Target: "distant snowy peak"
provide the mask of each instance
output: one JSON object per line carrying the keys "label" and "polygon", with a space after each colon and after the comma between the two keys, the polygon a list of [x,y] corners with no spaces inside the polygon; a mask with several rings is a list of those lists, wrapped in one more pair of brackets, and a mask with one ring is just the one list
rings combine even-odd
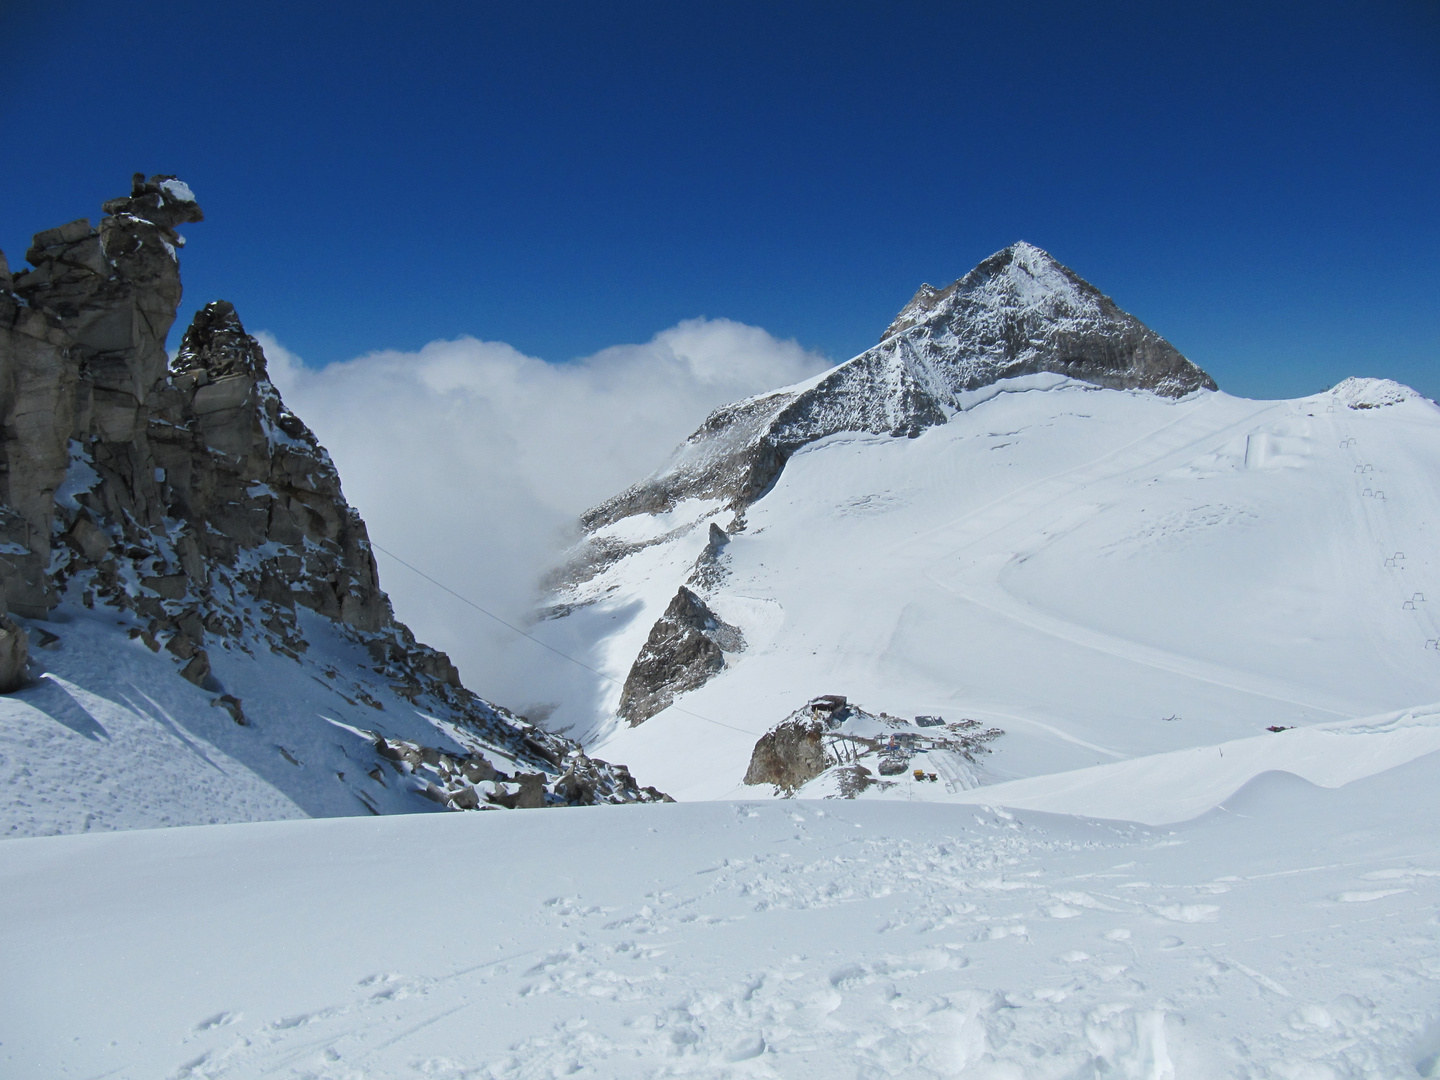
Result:
{"label": "distant snowy peak", "polygon": [[925,284],[894,320],[877,346],[807,382],[723,407],[712,414],[661,472],[590,511],[581,521],[591,533],[634,514],[664,512],[688,498],[720,499],[738,513],[768,490],[792,454],[806,444],[842,431],[913,437],[965,408],[965,394],[1010,378],[1050,373],[1113,389],[1144,390],[1175,399],[1197,390],[1216,390],[1213,379],[1152,330],[1041,249],[1021,241],[991,256],[962,278],[942,290]]}
{"label": "distant snowy peak", "polygon": [[1352,377],[1343,380],[1328,392],[1351,409],[1370,409],[1396,405],[1413,400],[1426,400],[1421,395],[1406,385],[1386,379]]}
{"label": "distant snowy peak", "polygon": [[[1098,314],[1100,294],[1092,286],[1052,259],[1046,252],[1024,241],[1020,241],[986,259],[966,276],[939,290],[925,282],[881,336],[882,342],[919,324],[933,322],[936,317],[950,317],[955,310],[955,298],[982,293],[992,306],[1054,306],[1055,299],[1063,297],[1071,301],[1090,299],[1092,314]],[[1081,292],[1092,294],[1082,299]]]}
{"label": "distant snowy peak", "polygon": [[1216,389],[1214,381],[1160,336],[1114,304],[1111,299],[1041,249],[1021,241],[993,255],[962,278],[941,290],[925,284],[886,330],[876,351],[902,356],[918,370],[931,372],[951,388],[972,389],[1009,377],[1048,371],[1107,387],[1151,390],[1163,396],[1179,397],[1198,389]]}

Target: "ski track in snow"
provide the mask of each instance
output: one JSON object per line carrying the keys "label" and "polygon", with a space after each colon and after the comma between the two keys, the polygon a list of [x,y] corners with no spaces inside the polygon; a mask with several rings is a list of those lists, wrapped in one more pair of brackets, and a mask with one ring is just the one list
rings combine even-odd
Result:
{"label": "ski track in snow", "polygon": [[[997,571],[1021,552],[1030,554],[1057,539],[1100,507],[1075,505],[1069,500],[1094,498],[1104,487],[1143,469],[1147,474],[1162,470],[1167,462],[1243,427],[1254,426],[1258,418],[1251,415],[1218,431],[1200,422],[1213,398],[1202,397],[1184,415],[1095,460],[1039,480],[937,529],[931,536],[915,538],[884,553],[886,558],[907,557],[926,562],[925,577],[967,602],[985,608],[1026,627],[1125,660],[1229,689],[1323,712],[1337,718],[1364,714],[1364,705],[1332,699],[1319,703],[1302,688],[1251,672],[1242,672],[1124,639],[1046,613],[1007,592],[997,579]],[[946,549],[938,557],[928,550],[938,543]]]}

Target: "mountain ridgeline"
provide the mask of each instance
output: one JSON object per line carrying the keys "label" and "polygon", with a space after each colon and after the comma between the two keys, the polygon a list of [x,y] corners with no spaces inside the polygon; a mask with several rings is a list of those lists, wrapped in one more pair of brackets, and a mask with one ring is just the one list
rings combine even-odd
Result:
{"label": "mountain ridgeline", "polygon": [[738,513],[769,489],[791,455],[805,445],[842,431],[913,437],[962,410],[964,394],[1009,378],[1042,373],[1066,376],[1106,388],[1144,390],[1174,399],[1217,384],[1161,337],[1083,279],[1035,246],[1021,241],[991,256],[962,278],[942,290],[924,284],[891,324],[876,346],[811,381],[717,409],[683,445],[665,469],[584,514],[582,525],[591,532],[636,513],[661,513],[688,498],[722,498]]}

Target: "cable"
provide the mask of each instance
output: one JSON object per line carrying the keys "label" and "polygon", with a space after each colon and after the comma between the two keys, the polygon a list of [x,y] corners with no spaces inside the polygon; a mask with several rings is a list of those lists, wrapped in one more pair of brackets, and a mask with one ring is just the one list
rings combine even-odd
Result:
{"label": "cable", "polygon": [[[419,576],[465,604],[517,634],[610,683],[623,689],[622,684],[615,679],[554,647],[491,612],[432,577],[371,539],[369,545]],[[672,703],[668,708],[711,724],[753,737],[754,733],[704,716]]]}

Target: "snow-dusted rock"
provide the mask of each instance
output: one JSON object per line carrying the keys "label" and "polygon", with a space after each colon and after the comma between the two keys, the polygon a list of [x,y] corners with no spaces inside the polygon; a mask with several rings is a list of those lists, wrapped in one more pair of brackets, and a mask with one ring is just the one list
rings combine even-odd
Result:
{"label": "snow-dusted rock", "polygon": [[[129,197],[108,202],[98,230],[83,220],[38,234],[27,256],[36,269],[13,277],[13,291],[0,292],[0,582],[13,615],[69,622],[84,613],[102,613],[100,639],[164,656],[200,697],[193,723],[227,746],[240,726],[250,733],[228,753],[308,812],[388,812],[425,807],[416,796],[457,808],[654,800],[624,770],[588,758],[574,745],[472,695],[447,656],[417,642],[382,592],[365,525],[344,497],[334,463],[306,425],[287,409],[267,374],[265,356],[228,301],[214,301],[196,314],[171,364],[164,345],[180,299],[176,225],[202,220],[192,191],[175,177],[136,177]],[[278,713],[254,680],[275,684],[278,675],[251,662],[265,652],[297,667],[295,674],[324,688],[319,707]],[[162,804],[151,817],[131,813],[123,797],[94,827],[189,820],[137,782],[134,801]],[[22,738],[15,762],[31,791],[15,792],[16,806],[52,802],[39,775],[65,777],[66,770],[28,769],[26,758],[49,741]],[[0,691],[18,686],[25,668],[23,631],[11,646],[0,625]],[[128,724],[136,704],[119,686],[154,677],[126,662],[101,696],[122,694]],[[70,818],[49,812],[10,823],[22,831],[65,829]],[[392,747],[409,746],[422,764],[465,760],[473,765],[431,777]],[[95,673],[71,648],[60,665],[71,682]],[[262,816],[276,804],[250,792],[237,800]],[[347,796],[337,802],[314,787],[339,781]],[[92,759],[102,750],[79,741],[71,748],[78,759]],[[167,715],[190,715],[184,694]],[[336,724],[355,742],[335,742]],[[379,715],[357,724],[362,707]],[[70,708],[47,689],[53,708]],[[82,651],[100,647],[88,634]],[[24,710],[11,718],[24,730]]]}
{"label": "snow-dusted rock", "polygon": [[746,786],[770,785],[785,796],[856,798],[872,787],[882,790],[909,781],[884,779],[909,775],[917,783],[936,783],[943,772],[947,789],[974,787],[978,781],[972,766],[1004,732],[969,718],[947,723],[939,716],[919,716],[912,721],[883,712],[873,714],[837,695],[824,695],[793,712],[757,739],[743,782]]}
{"label": "snow-dusted rock", "polygon": [[1330,392],[1338,401],[1353,409],[1370,409],[1390,406],[1413,400],[1424,400],[1422,396],[1409,387],[1392,380],[1371,378],[1349,377],[1333,387]]}
{"label": "snow-dusted rock", "polygon": [[669,706],[677,695],[702,685],[725,667],[725,653],[736,653],[744,649],[743,633],[717,616],[694,591],[682,585],[660,619],[655,624],[622,689],[618,713],[633,726]]}

